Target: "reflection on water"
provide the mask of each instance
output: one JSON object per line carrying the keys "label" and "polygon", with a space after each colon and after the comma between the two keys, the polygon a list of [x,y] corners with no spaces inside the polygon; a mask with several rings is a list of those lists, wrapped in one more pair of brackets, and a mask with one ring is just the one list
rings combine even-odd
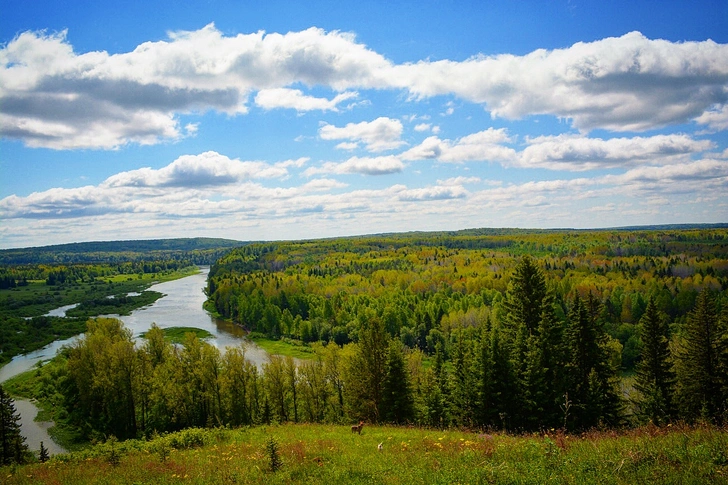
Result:
{"label": "reflection on water", "polygon": [[38,409],[32,402],[22,399],[15,399],[15,407],[21,417],[21,433],[26,439],[26,443],[31,451],[37,452],[40,448],[41,440],[50,455],[64,453],[67,451],[52,440],[48,434],[48,429],[54,424],[51,422],[36,422],[34,419],[38,413]]}
{"label": "reflection on water", "polygon": [[65,317],[67,311],[77,307],[79,303],[67,305],[51,310],[43,316],[52,317]]}
{"label": "reflection on water", "polygon": [[[149,306],[135,310],[128,316],[109,315],[123,321],[126,327],[131,329],[135,338],[149,329],[153,322],[161,328],[180,326],[203,328],[214,336],[206,341],[222,351],[228,347],[245,344],[246,358],[260,368],[268,359],[268,354],[259,347],[244,338],[245,333],[241,328],[223,320],[212,317],[202,306],[206,299],[204,291],[209,268],[205,266],[199,274],[168,282],[153,285],[150,289],[166,295]],[[38,410],[31,402],[18,399],[15,404],[20,415],[23,433],[31,450],[37,451],[42,440],[51,454],[60,453],[65,451],[51,440],[46,430],[53,424],[33,422]],[[56,341],[39,350],[15,357],[12,361],[0,369],[0,383],[32,368],[39,362],[50,360],[63,345],[71,343],[79,337],[74,337],[63,341]],[[68,305],[52,311],[47,315],[64,316],[66,311],[77,305]]]}

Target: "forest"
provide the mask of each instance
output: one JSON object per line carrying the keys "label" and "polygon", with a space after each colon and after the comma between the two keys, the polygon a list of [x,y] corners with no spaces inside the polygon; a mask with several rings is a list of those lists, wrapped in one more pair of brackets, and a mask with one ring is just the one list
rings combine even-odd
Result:
{"label": "forest", "polygon": [[633,231],[508,231],[389,235],[310,241],[249,244],[229,252],[212,266],[207,289],[209,308],[260,335],[307,345],[310,357],[303,359],[273,355],[260,369],[245,359],[245,346],[223,352],[189,333],[180,344],[173,344],[154,326],[139,345],[117,319],[91,319],[85,336],[9,391],[38,398],[54,405],[54,420],[80,443],[112,436],[122,439],[145,437],[197,427],[239,426],[278,423],[347,423],[412,424],[432,428],[496,430],[518,433],[555,429],[568,432],[688,423],[725,424],[728,414],[728,228],[673,229]]}

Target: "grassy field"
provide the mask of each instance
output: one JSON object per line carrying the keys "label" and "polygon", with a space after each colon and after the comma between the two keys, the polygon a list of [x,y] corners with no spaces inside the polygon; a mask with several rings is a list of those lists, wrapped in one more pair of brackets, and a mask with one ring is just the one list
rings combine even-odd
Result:
{"label": "grassy field", "polygon": [[[191,429],[145,441],[109,442],[75,453],[53,457],[49,462],[0,469],[0,482],[8,484],[233,484],[274,483],[380,484],[535,483],[583,484],[588,483],[625,484],[648,483],[728,483],[728,432],[712,428],[645,428],[624,432],[595,432],[577,436],[557,434],[520,436],[365,425],[361,435],[351,433],[348,426],[318,425],[273,425],[235,430],[214,429],[210,430]],[[277,471],[270,470],[274,455],[281,466]]]}
{"label": "grassy field", "polygon": [[284,338],[278,340],[274,340],[266,337],[261,334],[252,333],[247,336],[250,340],[270,354],[274,355],[289,356],[300,359],[312,359],[315,355],[314,350],[308,345],[300,341]]}
{"label": "grassy field", "polygon": [[[175,344],[182,344],[184,341],[187,334],[190,333],[194,334],[198,339],[205,339],[213,337],[215,336],[206,330],[193,327],[184,327],[171,327],[162,329],[165,339],[166,339]],[[145,337],[146,333],[145,331],[140,337]]]}

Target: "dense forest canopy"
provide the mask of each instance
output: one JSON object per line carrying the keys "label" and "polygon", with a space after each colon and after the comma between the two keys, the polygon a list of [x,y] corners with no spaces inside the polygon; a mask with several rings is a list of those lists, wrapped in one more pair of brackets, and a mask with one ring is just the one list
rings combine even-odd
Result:
{"label": "dense forest canopy", "polygon": [[[593,293],[603,305],[602,316],[611,334],[627,347],[651,295],[661,311],[679,323],[692,308],[698,292],[704,288],[721,292],[728,287],[728,230],[719,229],[628,231],[498,231],[493,235],[481,235],[477,230],[457,233],[410,234],[280,243],[254,244],[230,252],[211,268],[208,291],[218,313],[250,328],[273,336],[288,335],[311,341],[335,339],[339,344],[357,340],[355,318],[361,307],[373,308],[387,323],[390,335],[401,337],[406,345],[433,352],[435,347],[426,343],[479,308],[493,309],[493,304],[506,295],[513,270],[524,255],[530,255],[546,277],[548,288],[564,313],[574,297]],[[631,369],[635,361],[627,354],[625,365]]]}

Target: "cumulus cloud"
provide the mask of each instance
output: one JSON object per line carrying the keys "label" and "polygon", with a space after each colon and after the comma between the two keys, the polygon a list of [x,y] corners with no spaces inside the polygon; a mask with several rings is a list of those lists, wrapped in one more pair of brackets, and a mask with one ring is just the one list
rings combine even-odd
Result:
{"label": "cumulus cloud", "polygon": [[709,130],[714,131],[719,131],[728,130],[728,104],[721,105],[717,105],[706,111],[696,118],[695,121],[700,124],[707,125]]}
{"label": "cumulus cloud", "polygon": [[514,159],[517,151],[503,144],[512,142],[505,129],[498,129],[490,128],[483,131],[471,134],[456,140],[443,140],[436,136],[431,136],[427,138],[419,145],[412,148],[400,155],[403,160],[425,160],[429,159],[444,162],[452,162],[459,163],[471,161],[493,161],[506,162]]}
{"label": "cumulus cloud", "polygon": [[107,179],[103,184],[110,187],[200,187],[230,184],[256,178],[282,178],[289,174],[286,167],[300,165],[302,160],[288,161],[273,165],[257,161],[243,161],[231,159],[214,151],[210,151],[197,155],[183,155],[167,166],[157,170],[145,168],[119,173]]}
{"label": "cumulus cloud", "polygon": [[412,64],[393,66],[399,84],[419,98],[452,93],[469,101],[484,104],[493,116],[515,119],[534,114],[546,114],[571,119],[574,127],[584,130],[603,128],[616,131],[639,131],[692,120],[715,104],[724,104],[728,95],[728,46],[710,41],[676,43],[664,40],[650,40],[637,31],[619,37],[602,39],[594,42],[579,42],[567,48],[548,51],[540,49],[523,56],[504,54],[496,56],[477,56],[462,62],[445,60],[434,62],[422,61]]}
{"label": "cumulus cloud", "polygon": [[[713,130],[725,130],[728,98],[728,46],[710,41],[680,43],[649,39],[637,32],[553,50],[540,49],[525,55],[476,56],[461,62],[428,60],[398,65],[358,42],[353,34],[314,28],[284,34],[260,32],[227,36],[210,24],[196,31],[171,32],[167,40],[143,43],[131,51],[112,55],[103,51],[76,53],[63,33],[25,32],[0,48],[0,135],[21,140],[29,146],[59,149],[88,148],[114,149],[128,143],[151,144],[195,134],[194,124],[183,126],[180,116],[193,116],[212,110],[233,115],[246,113],[248,100],[255,92],[255,103],[266,109],[286,107],[303,112],[312,110],[335,111],[341,103],[355,96],[355,90],[370,89],[403,90],[413,100],[440,95],[453,95],[467,101],[482,104],[493,116],[513,119],[540,114],[570,119],[574,127],[584,131],[600,128],[616,131],[637,131],[695,120]],[[338,93],[331,99],[312,96],[290,86],[320,86]],[[400,146],[391,139],[383,144],[368,145],[375,152]]]}
{"label": "cumulus cloud", "polygon": [[[439,180],[433,185],[402,184],[386,185],[364,189],[350,186],[332,178],[315,178],[298,185],[283,186],[280,179],[260,179],[218,155],[208,153],[180,158],[162,169],[122,172],[99,184],[70,189],[56,188],[23,196],[13,195],[0,200],[0,241],[17,247],[27,241],[38,244],[52,240],[77,240],[79,234],[98,239],[152,237],[163,228],[165,234],[178,237],[215,233],[244,240],[316,237],[389,231],[420,230],[424,227],[448,227],[452,228],[512,226],[512,221],[518,219],[524,227],[587,227],[646,223],[693,222],[718,222],[728,217],[728,204],[722,202],[728,189],[728,159],[711,159],[634,167],[620,174],[494,184],[477,177],[453,177]],[[357,158],[335,173],[351,173],[367,165]],[[304,167],[305,161],[292,160],[266,166]],[[184,181],[203,180],[206,185],[195,185]],[[218,165],[222,168],[217,173],[210,167]],[[599,213],[599,222],[593,220],[594,213]],[[668,202],[670,206],[669,214],[663,209]]]}
{"label": "cumulus cloud", "polygon": [[689,161],[692,156],[715,148],[715,143],[709,140],[700,140],[685,134],[657,135],[650,137],[618,137],[607,139],[589,137],[582,135],[567,134],[526,138],[526,147],[519,151],[512,147],[515,141],[505,129],[489,129],[454,140],[443,140],[436,136],[427,137],[423,142],[399,155],[402,160],[431,160],[458,163],[477,161],[495,162],[507,167],[536,168],[563,171],[582,171],[613,168],[627,168],[646,164],[663,165]]}
{"label": "cumulus cloud", "polygon": [[358,93],[354,92],[346,92],[336,95],[333,99],[319,98],[305,95],[301,90],[284,88],[276,88],[262,90],[258,92],[255,98],[256,105],[268,110],[278,108],[289,108],[301,112],[305,112],[314,110],[339,112],[338,105],[347,100],[358,97]]}
{"label": "cumulus cloud", "polygon": [[[328,86],[340,93],[350,86],[361,84],[371,87],[385,87],[383,83],[371,77],[391,64],[380,55],[355,42],[353,35],[337,32],[326,32],[315,28],[283,35],[258,33],[226,36],[210,24],[197,31],[169,33],[169,40],[143,43],[130,52],[111,55],[106,52],[75,53],[66,39],[66,31],[58,33],[24,32],[0,49],[0,98],[3,108],[0,118],[0,133],[4,136],[22,140],[29,146],[56,148],[115,148],[128,143],[150,144],[187,135],[180,126],[179,115],[215,110],[233,115],[247,112],[246,102],[250,94],[258,89],[262,105],[274,107],[270,89],[284,88],[294,83]],[[287,90],[281,103],[300,110],[328,109],[354,96],[344,91],[330,100],[322,100]]]}
{"label": "cumulus cloud", "polygon": [[468,191],[461,186],[457,185],[437,185],[439,186],[424,187],[422,188],[408,189],[404,186],[398,187],[397,195],[397,199],[401,201],[430,201],[454,199],[460,199],[464,198],[468,195]]}
{"label": "cumulus cloud", "polygon": [[528,145],[519,155],[517,164],[523,167],[544,168],[555,170],[579,171],[609,168],[634,166],[650,162],[664,164],[690,160],[690,155],[714,148],[714,143],[708,140],[697,140],[685,134],[674,134],[649,137],[618,138],[605,139],[571,135],[545,136],[528,139]]}
{"label": "cumulus cloud", "polygon": [[705,159],[688,163],[664,166],[653,166],[641,167],[630,170],[623,174],[614,176],[608,176],[603,179],[607,182],[615,182],[622,183],[635,182],[668,183],[698,182],[703,183],[707,181],[714,184],[724,185],[728,189],[728,161]]}
{"label": "cumulus cloud", "polygon": [[383,156],[381,157],[353,157],[341,163],[329,162],[324,163],[321,167],[311,167],[304,172],[304,175],[310,176],[322,173],[345,174],[382,175],[400,172],[404,169],[404,163],[395,156]]}
{"label": "cumulus cloud", "polygon": [[[356,143],[361,142],[365,144],[368,151],[373,152],[378,152],[395,149],[405,144],[401,139],[403,128],[402,123],[398,120],[385,117],[380,117],[370,122],[350,123],[343,127],[338,127],[328,124],[324,124],[319,130],[319,136],[325,140],[350,140],[346,143]],[[347,144],[342,148],[349,148],[352,146]]]}

